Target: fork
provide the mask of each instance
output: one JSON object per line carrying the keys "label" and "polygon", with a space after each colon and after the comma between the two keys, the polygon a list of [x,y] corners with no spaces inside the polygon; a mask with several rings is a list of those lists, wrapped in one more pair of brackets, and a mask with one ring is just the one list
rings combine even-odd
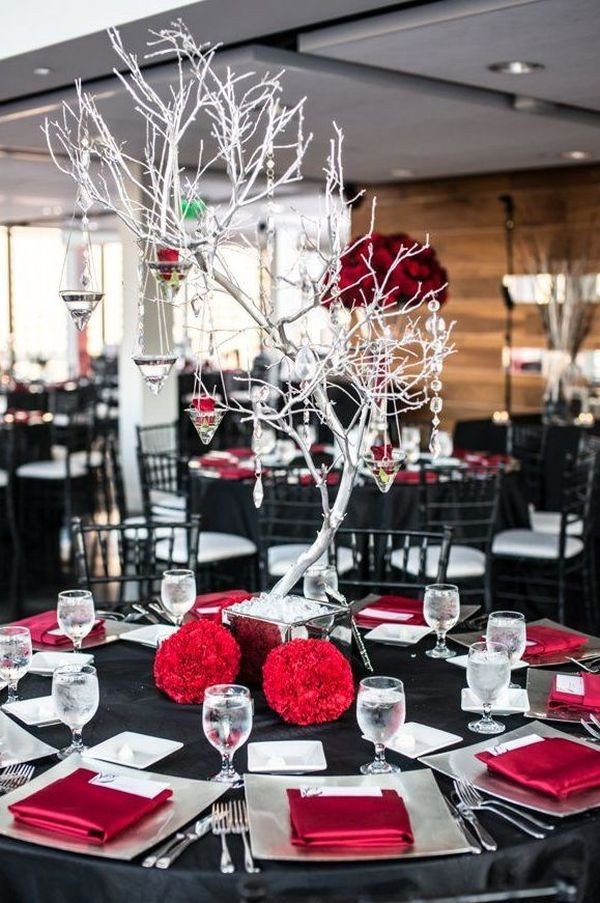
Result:
{"label": "fork", "polygon": [[490,800],[484,797],[476,787],[466,779],[459,779],[461,785],[467,793],[476,803],[487,807],[502,808],[522,819],[529,822],[543,830],[554,830],[555,825],[545,822],[522,810],[501,800]]}
{"label": "fork", "polygon": [[539,839],[545,838],[546,834],[541,829],[552,830],[553,826],[540,822],[532,817],[524,815],[509,805],[507,809],[496,805],[496,801],[485,800],[471,784],[464,779],[458,779],[454,782],[457,794],[462,803],[469,809],[474,810],[488,811],[501,817],[529,835]]}
{"label": "fork", "polygon": [[34,772],[34,765],[23,763],[21,764],[14,764],[4,769],[0,774],[0,794],[3,795],[24,785],[32,779]]}
{"label": "fork", "polygon": [[246,872],[252,874],[260,872],[260,868],[255,865],[253,859],[247,836],[249,828],[246,802],[237,800],[230,803],[228,808],[229,822],[229,826],[232,833],[241,835],[244,847],[244,863]]}
{"label": "fork", "polygon": [[596,657],[587,659],[588,664],[584,663],[584,661],[571,658],[568,659],[580,668],[588,672],[594,674],[600,673],[600,657]]}
{"label": "fork", "polygon": [[228,821],[228,807],[223,804],[214,804],[212,811],[212,830],[213,834],[221,838],[221,849],[220,872],[226,874],[234,872],[235,868],[230,855],[226,839],[226,835],[230,833]]}
{"label": "fork", "polygon": [[580,719],[580,723],[581,725],[589,735],[591,740],[596,741],[600,741],[600,732],[598,723],[596,718],[592,722],[592,716],[590,716],[590,721],[583,718]]}

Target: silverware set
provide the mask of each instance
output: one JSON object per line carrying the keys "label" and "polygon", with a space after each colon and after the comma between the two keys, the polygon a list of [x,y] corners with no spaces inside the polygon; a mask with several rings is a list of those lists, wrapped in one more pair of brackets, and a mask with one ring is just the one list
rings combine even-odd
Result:
{"label": "silverware set", "polygon": [[0,774],[0,795],[3,795],[23,786],[32,779],[34,772],[34,766],[30,764],[24,763],[22,764],[16,764],[6,767]]}
{"label": "silverware set", "polygon": [[554,825],[541,820],[522,810],[501,800],[485,798],[467,779],[460,778],[453,781],[456,798],[456,807],[459,813],[468,823],[484,849],[492,851],[497,850],[497,842],[481,824],[475,813],[481,811],[488,812],[500,817],[528,835],[541,840],[546,837],[547,832],[554,830]]}
{"label": "silverware set", "polygon": [[253,860],[248,837],[249,828],[246,801],[235,801],[228,803],[218,803],[214,804],[210,815],[198,820],[186,831],[179,831],[143,860],[142,867],[166,869],[191,845],[211,832],[221,840],[221,848],[220,871],[225,874],[234,872],[235,868],[227,842],[227,835],[238,834],[242,839],[244,851],[244,866],[247,873],[253,874],[260,871]]}

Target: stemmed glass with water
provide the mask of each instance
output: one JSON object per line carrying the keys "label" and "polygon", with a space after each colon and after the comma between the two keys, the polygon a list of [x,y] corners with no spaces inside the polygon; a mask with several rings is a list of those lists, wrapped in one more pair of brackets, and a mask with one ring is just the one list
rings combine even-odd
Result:
{"label": "stemmed glass with water", "polygon": [[28,627],[18,626],[0,627],[0,678],[8,683],[8,694],[7,703],[18,702],[18,682],[28,671],[31,665],[32,649],[31,635]]}
{"label": "stemmed glass with water", "polygon": [[99,703],[99,689],[96,669],[90,665],[79,665],[75,664],[62,666],[54,670],[52,684],[52,696],[54,708],[58,718],[72,730],[72,744],[58,752],[58,756],[61,760],[74,753],[83,753],[87,750],[82,741],[82,728],[95,716]]}
{"label": "stemmed glass with water", "polygon": [[[523,656],[526,646],[526,623],[524,614],[513,611],[499,611],[490,613],[487,624],[486,639],[503,644],[507,649],[511,666],[515,665]],[[519,685],[512,682],[508,684],[510,689],[520,689]]]}
{"label": "stemmed glass with water", "polygon": [[402,681],[396,678],[383,676],[375,676],[362,679],[359,686],[357,697],[357,721],[364,737],[375,745],[375,757],[373,761],[360,767],[361,774],[386,774],[400,771],[399,767],[387,762],[385,755],[385,750],[388,743],[404,723],[406,710],[404,687]]}
{"label": "stemmed glass with water", "polygon": [[456,656],[456,652],[448,648],[446,644],[446,633],[457,624],[460,613],[460,598],[457,586],[449,584],[432,584],[425,588],[423,608],[423,615],[426,623],[436,631],[437,642],[435,647],[426,651],[426,655],[435,658],[445,659]]}
{"label": "stemmed glass with water", "polygon": [[83,640],[91,632],[96,619],[93,596],[89,590],[68,590],[58,593],[57,616],[58,624],[61,629],[71,640],[73,644],[73,652],[80,652]]}
{"label": "stemmed glass with water", "polygon": [[233,766],[232,761],[235,751],[246,742],[251,732],[253,719],[253,705],[249,690],[244,686],[232,684],[219,684],[206,688],[203,704],[203,730],[210,744],[221,753],[222,759],[221,771],[210,780],[234,785],[242,780]]}
{"label": "stemmed glass with water", "polygon": [[164,571],[161,583],[161,601],[163,606],[173,617],[177,626],[181,626],[185,615],[193,608],[196,598],[196,583],[194,571],[187,569],[179,568]]}
{"label": "stemmed glass with water", "polygon": [[479,720],[471,721],[468,725],[469,730],[477,733],[492,734],[502,733],[505,729],[505,725],[494,720],[491,716],[491,709],[493,704],[508,686],[510,678],[510,663],[508,651],[506,645],[487,640],[472,644],[469,649],[467,665],[467,682],[469,687],[481,702],[483,707],[483,717]]}

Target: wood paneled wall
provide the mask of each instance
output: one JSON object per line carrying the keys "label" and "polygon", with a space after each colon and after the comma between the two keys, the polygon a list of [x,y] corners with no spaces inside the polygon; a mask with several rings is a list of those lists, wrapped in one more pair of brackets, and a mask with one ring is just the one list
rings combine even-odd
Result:
{"label": "wood paneled wall", "polygon": [[[515,203],[515,272],[529,272],[533,235],[541,246],[557,235],[567,235],[586,243],[591,228],[597,231],[600,224],[600,166],[566,167],[561,168],[374,186],[368,190],[365,202],[353,213],[353,231],[356,236],[368,230],[371,196],[377,196],[376,230],[383,233],[406,232],[419,241],[428,232],[431,243],[449,274],[450,297],[443,314],[447,320],[456,320],[454,335],[458,353],[447,361],[444,378],[444,426],[450,428],[456,419],[483,416],[503,407],[503,374],[500,363],[504,332],[504,308],[499,287],[506,268],[503,221],[505,212],[498,198],[503,192],[512,195]],[[514,346],[545,347],[538,310],[530,305],[517,305],[514,316]],[[544,382],[538,375],[513,375],[513,412],[539,411]],[[600,347],[600,317],[599,313],[585,347]]]}

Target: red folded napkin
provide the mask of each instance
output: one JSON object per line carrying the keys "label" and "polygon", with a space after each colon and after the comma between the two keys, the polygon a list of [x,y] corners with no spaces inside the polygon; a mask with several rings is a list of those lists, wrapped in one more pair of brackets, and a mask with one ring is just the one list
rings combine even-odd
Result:
{"label": "red folded napkin", "polygon": [[234,447],[225,449],[228,453],[238,458],[242,459],[246,458],[250,458],[254,456],[253,450],[251,448],[243,447]]}
{"label": "red folded napkin", "polygon": [[495,756],[488,752],[476,753],[476,758],[485,763],[489,772],[526,788],[560,800],[565,799],[572,794],[595,788],[600,786],[600,752],[567,739],[557,738],[546,738],[541,741],[509,751]]}
{"label": "red folded napkin", "polygon": [[[383,623],[392,623],[405,624],[413,626],[425,626],[426,622],[423,616],[423,602],[417,599],[395,595],[382,595],[359,612],[355,617],[358,626],[371,628]],[[393,618],[394,614],[409,614],[411,618],[403,619]]]}
{"label": "red folded napkin", "polygon": [[[49,631],[59,628],[55,609],[12,622],[11,626],[23,626],[28,627],[34,644],[53,646],[72,646],[72,640],[65,635],[50,634]],[[98,620],[86,638],[97,639],[105,635],[104,620]]]}
{"label": "red folded napkin", "polygon": [[252,597],[252,593],[244,589],[234,589],[225,591],[202,594],[197,596],[193,607],[189,614],[193,617],[212,620],[217,622],[221,622],[221,610],[231,605],[236,604]]}
{"label": "red folded napkin", "polygon": [[561,653],[571,652],[587,642],[586,636],[552,627],[541,625],[527,625],[526,636],[528,643],[532,642],[536,645],[527,645],[523,658],[529,660]]}
{"label": "red folded napkin", "polygon": [[232,481],[237,480],[250,479],[255,477],[255,471],[251,468],[231,466],[226,466],[218,468],[219,478]]}
{"label": "red folded napkin", "polygon": [[57,833],[99,844],[106,842],[156,809],[172,796],[171,789],[165,789],[152,799],[135,794],[113,789],[106,784],[100,785],[90,784],[97,772],[81,768],[50,784],[8,807],[17,821],[53,833]]}
{"label": "red folded napkin", "polygon": [[[395,483],[407,485],[418,485],[421,480],[421,475],[419,471],[415,471],[401,470],[396,474]],[[431,471],[425,471],[425,481],[427,484],[431,484],[437,481],[437,474]]]}
{"label": "red folded napkin", "polygon": [[380,797],[302,795],[299,789],[288,789],[287,794],[290,811],[292,845],[314,848],[328,847],[345,848],[401,847],[412,845],[414,840],[408,813],[401,797],[394,790],[383,790]]}
{"label": "red folded napkin", "polygon": [[[299,485],[306,486],[315,485],[315,482],[311,473],[305,473],[299,475]],[[340,474],[332,472],[327,474],[326,481],[326,485],[331,486],[338,485],[340,480]]]}
{"label": "red folded napkin", "polygon": [[583,672],[575,677],[581,679],[583,691],[581,695],[566,692],[557,688],[559,675],[555,676],[548,700],[549,708],[553,709],[566,707],[579,709],[581,713],[588,712],[600,712],[600,675]]}

